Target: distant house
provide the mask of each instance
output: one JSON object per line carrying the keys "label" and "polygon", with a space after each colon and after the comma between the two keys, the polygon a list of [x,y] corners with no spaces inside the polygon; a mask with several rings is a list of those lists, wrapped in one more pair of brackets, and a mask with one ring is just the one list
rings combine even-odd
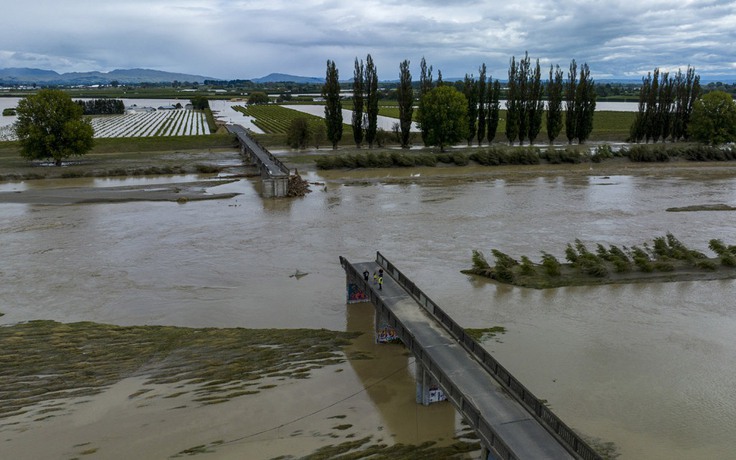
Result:
{"label": "distant house", "polygon": [[138,106],[135,104],[128,106],[126,109],[126,113],[131,114],[137,113],[152,112],[157,110],[153,107],[143,106]]}

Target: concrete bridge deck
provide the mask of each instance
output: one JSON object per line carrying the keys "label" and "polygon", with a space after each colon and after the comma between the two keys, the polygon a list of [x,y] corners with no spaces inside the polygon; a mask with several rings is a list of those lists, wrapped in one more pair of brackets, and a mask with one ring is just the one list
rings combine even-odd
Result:
{"label": "concrete bridge deck", "polygon": [[[377,309],[388,316],[403,343],[414,352],[419,365],[424,365],[436,380],[449,399],[477,431],[483,444],[502,459],[566,459],[583,458],[572,454],[561,444],[559,440],[522,406],[457,339],[398,282],[386,270],[382,289],[373,283],[372,274],[383,267],[376,262],[351,263],[343,259],[346,272],[354,274],[350,282],[356,282]],[[367,283],[360,275],[365,269],[371,274]]]}
{"label": "concrete bridge deck", "polygon": [[263,198],[280,197],[288,196],[290,171],[279,159],[275,157],[266,149],[251,137],[247,129],[240,125],[232,124],[228,124],[226,127],[228,131],[235,134],[238,138],[240,143],[241,153],[244,157],[246,163],[251,163],[258,168],[261,178],[260,192]]}

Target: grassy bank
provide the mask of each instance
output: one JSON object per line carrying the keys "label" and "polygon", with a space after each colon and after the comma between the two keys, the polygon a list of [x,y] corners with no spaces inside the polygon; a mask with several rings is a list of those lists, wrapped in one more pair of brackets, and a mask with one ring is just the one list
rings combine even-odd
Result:
{"label": "grassy bank", "polygon": [[20,157],[20,148],[18,142],[0,142],[0,181],[74,177],[100,177],[157,174],[176,174],[217,171],[217,163],[223,159],[237,156],[237,139],[228,133],[211,135],[170,137],[108,138],[95,140],[93,149],[86,155],[69,158],[62,167],[56,167],[40,162],[30,162]]}

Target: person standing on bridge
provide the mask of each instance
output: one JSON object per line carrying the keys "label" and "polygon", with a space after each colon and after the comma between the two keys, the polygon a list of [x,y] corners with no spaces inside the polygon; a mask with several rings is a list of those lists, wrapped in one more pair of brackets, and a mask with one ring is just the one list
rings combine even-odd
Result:
{"label": "person standing on bridge", "polygon": [[374,270],[373,275],[373,283],[374,285],[377,284],[378,280],[378,276],[376,272]]}
{"label": "person standing on bridge", "polygon": [[366,268],[363,273],[364,280],[367,282],[369,279],[369,274],[370,274],[368,270]]}
{"label": "person standing on bridge", "polygon": [[382,290],[383,281],[383,277],[382,274],[378,276],[378,282],[379,290]]}

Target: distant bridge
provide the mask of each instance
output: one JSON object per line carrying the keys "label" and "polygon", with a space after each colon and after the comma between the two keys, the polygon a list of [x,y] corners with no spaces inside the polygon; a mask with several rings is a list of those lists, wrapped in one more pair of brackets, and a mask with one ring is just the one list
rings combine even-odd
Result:
{"label": "distant bridge", "polygon": [[240,125],[228,124],[226,127],[228,131],[235,134],[239,138],[241,152],[246,162],[253,164],[258,168],[261,178],[261,194],[263,198],[280,197],[285,197],[288,193],[290,170],[279,159],[275,157],[264,147],[251,137],[246,128]]}
{"label": "distant bridge", "polygon": [[[399,339],[414,355],[416,360],[417,403],[426,404],[446,399],[450,401],[477,433],[483,445],[483,459],[526,460],[546,460],[569,459],[602,460],[601,456],[514,377],[474,339],[409,279],[378,252],[374,262],[351,263],[341,256],[340,261],[346,273],[348,302],[371,302],[376,310],[377,341]],[[372,274],[380,269],[385,270],[382,290],[373,281]],[[367,281],[362,277],[365,270],[370,274]]]}

